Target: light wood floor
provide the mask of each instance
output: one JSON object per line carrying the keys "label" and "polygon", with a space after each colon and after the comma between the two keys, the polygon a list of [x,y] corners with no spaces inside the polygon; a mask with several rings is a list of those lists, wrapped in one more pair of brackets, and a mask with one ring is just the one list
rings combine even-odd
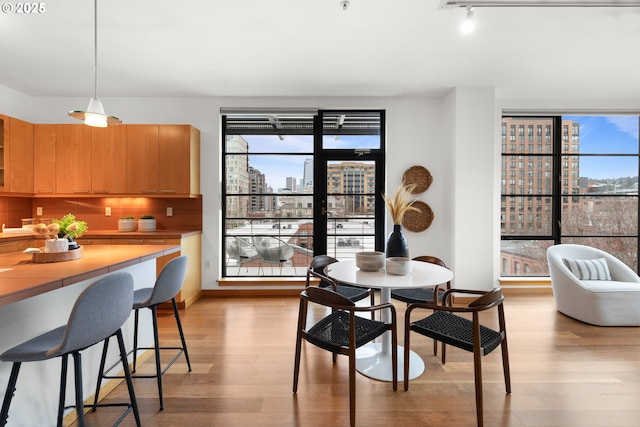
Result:
{"label": "light wood floor", "polygon": [[[159,412],[155,380],[136,379],[135,386],[144,426],[304,427],[349,426],[347,360],[343,355],[333,366],[330,354],[311,345],[304,346],[298,394],[292,394],[292,375],[298,300],[294,298],[204,298],[181,313],[194,371],[188,373],[183,358],[165,374],[165,411]],[[512,395],[505,395],[499,350],[483,358],[485,425],[506,427],[541,426],[640,426],[640,328],[603,328],[586,325],[556,313],[552,295],[507,295],[505,305],[512,378]],[[474,395],[472,354],[449,347],[447,364],[443,366],[433,354],[431,341],[413,334],[412,346],[425,360],[426,372],[412,382],[407,393],[400,384],[396,393],[389,384],[357,375],[357,426],[416,426],[472,427],[476,425]],[[166,343],[178,341],[172,316],[162,315],[160,336]],[[88,425],[108,425],[105,416],[109,410],[101,409],[87,416]],[[119,386],[106,399],[122,400],[126,395],[124,386]],[[130,414],[121,425],[134,426],[133,418]],[[396,304],[400,316],[405,315],[401,304]],[[150,367],[150,358],[143,367]]]}

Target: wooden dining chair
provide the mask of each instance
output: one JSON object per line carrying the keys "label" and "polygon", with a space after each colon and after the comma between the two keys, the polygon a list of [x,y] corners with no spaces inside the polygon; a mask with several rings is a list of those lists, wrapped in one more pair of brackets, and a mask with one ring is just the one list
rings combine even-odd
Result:
{"label": "wooden dining chair", "polygon": [[[355,377],[356,373],[356,349],[370,342],[387,331],[391,331],[392,337],[392,375],[393,391],[397,390],[397,336],[396,313],[394,306],[390,303],[373,306],[359,307],[351,300],[329,288],[315,287],[308,287],[300,295],[300,303],[296,342],[293,383],[293,393],[297,393],[301,355],[302,339],[318,347],[333,353],[336,362],[335,354],[347,355],[349,359],[349,385],[350,423],[351,427],[355,426],[356,402]],[[309,307],[309,303],[331,308],[331,313],[309,328],[307,326],[307,314]],[[374,320],[357,315],[357,313],[378,311],[389,310],[391,320],[387,322]]]}
{"label": "wooden dining chair", "polygon": [[312,286],[311,279],[313,277],[319,279],[318,286],[321,287],[329,287],[339,294],[344,296],[355,303],[369,296],[370,297],[371,305],[375,305],[375,293],[373,289],[363,288],[340,284],[326,277],[323,272],[325,267],[338,261],[337,259],[326,255],[318,255],[313,258],[307,270],[306,281],[306,287]]}
{"label": "wooden dining chair", "polygon": [[[442,363],[446,364],[446,343],[473,353],[474,357],[474,369],[477,423],[478,427],[483,427],[483,399],[481,358],[501,345],[503,370],[506,392],[510,394],[511,390],[506,328],[506,324],[503,305],[504,297],[499,287],[490,291],[451,289],[445,291],[440,304],[436,301],[431,303],[410,304],[406,310],[405,321],[404,366],[404,389],[408,391],[409,381],[408,377],[409,367],[410,336],[412,331],[442,342]],[[494,330],[480,324],[479,313],[494,309],[497,314],[498,329]],[[454,294],[470,294],[481,295],[465,306],[454,306],[452,302],[452,296]],[[434,310],[432,314],[420,320],[410,322],[411,311],[420,309]],[[472,320],[459,314],[471,314]]]}
{"label": "wooden dining chair", "polygon": [[[419,303],[430,303],[434,301],[440,301],[444,292],[439,286],[430,286],[432,287],[418,288],[412,288],[396,289],[391,291],[391,298],[397,300],[410,304]],[[415,257],[412,259],[415,261],[425,262],[441,266],[441,267],[448,268],[444,261],[434,256],[424,255]],[[433,348],[434,356],[437,355],[438,340],[433,340]],[[451,281],[446,282],[446,290],[451,289]]]}

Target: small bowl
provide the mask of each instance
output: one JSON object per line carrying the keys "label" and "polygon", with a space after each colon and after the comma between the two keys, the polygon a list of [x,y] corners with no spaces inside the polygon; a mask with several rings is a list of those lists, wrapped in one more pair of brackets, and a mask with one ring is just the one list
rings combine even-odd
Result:
{"label": "small bowl", "polygon": [[408,275],[411,271],[411,262],[410,258],[406,257],[391,257],[386,259],[386,272],[391,274],[398,275]]}
{"label": "small bowl", "polygon": [[365,271],[377,271],[383,268],[385,264],[385,254],[382,252],[374,251],[372,252],[360,252],[356,253],[356,265],[360,270]]}

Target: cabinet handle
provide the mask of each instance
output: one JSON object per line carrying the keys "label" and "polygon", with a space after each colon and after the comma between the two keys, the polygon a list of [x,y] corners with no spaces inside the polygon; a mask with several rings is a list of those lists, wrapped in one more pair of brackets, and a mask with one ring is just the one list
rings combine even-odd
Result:
{"label": "cabinet handle", "polygon": [[150,189],[146,190],[144,189],[143,188],[142,193],[156,193],[156,190],[152,190]]}
{"label": "cabinet handle", "polygon": [[40,189],[36,190],[37,193],[53,193],[54,191],[55,190],[49,189],[44,189],[46,190]]}
{"label": "cabinet handle", "polygon": [[127,240],[127,244],[143,244],[144,242],[145,241],[141,239],[139,240]]}
{"label": "cabinet handle", "polygon": [[167,242],[164,240],[152,239],[148,239],[147,242],[150,243],[159,244],[163,244]]}
{"label": "cabinet handle", "polygon": [[93,193],[109,193],[109,190],[105,190],[107,189],[103,190],[93,190]]}
{"label": "cabinet handle", "polygon": [[75,189],[71,191],[74,193],[87,193],[91,192],[89,190],[81,189],[77,190]]}
{"label": "cabinet handle", "polygon": [[176,193],[176,190],[174,189],[161,189],[160,192],[163,193]]}

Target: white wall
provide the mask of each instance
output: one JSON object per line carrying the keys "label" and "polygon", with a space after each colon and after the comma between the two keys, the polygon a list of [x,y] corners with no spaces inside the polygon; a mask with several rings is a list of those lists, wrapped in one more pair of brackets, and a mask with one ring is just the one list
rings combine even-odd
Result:
{"label": "white wall", "polygon": [[[495,167],[492,155],[494,111],[492,89],[459,89],[444,98],[103,98],[106,112],[122,119],[124,123],[189,123],[201,130],[201,184],[203,199],[203,289],[216,289],[220,271],[220,166],[220,133],[219,112],[221,107],[290,108],[378,108],[386,110],[387,146],[387,192],[393,192],[401,182],[403,172],[410,166],[421,165],[429,169],[433,177],[431,188],[415,197],[429,204],[434,212],[434,221],[429,229],[421,233],[406,232],[411,256],[428,254],[440,257],[456,271],[456,277],[481,276],[484,280],[464,280],[465,286],[489,287],[498,279],[492,261],[472,257],[473,249],[482,251],[488,258],[499,239],[490,225],[498,216],[492,197],[498,184],[493,175]],[[28,98],[17,93],[9,95],[16,103],[9,101],[3,113],[37,123],[75,123],[66,113],[70,110],[86,108],[87,98],[34,98],[32,115],[26,116],[22,106]],[[472,224],[487,224],[480,233]]]}

